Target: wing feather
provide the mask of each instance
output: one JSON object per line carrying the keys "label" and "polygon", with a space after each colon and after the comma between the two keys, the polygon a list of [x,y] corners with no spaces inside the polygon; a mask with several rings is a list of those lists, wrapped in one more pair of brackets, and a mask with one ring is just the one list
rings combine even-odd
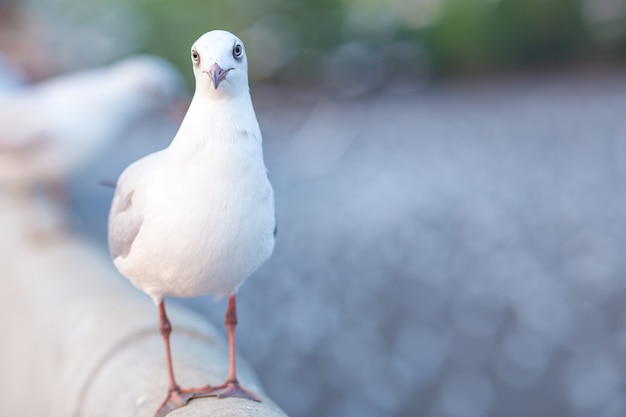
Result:
{"label": "wing feather", "polygon": [[149,155],[132,164],[123,172],[118,181],[109,215],[108,232],[108,241],[110,254],[113,259],[127,256],[142,226],[144,215],[142,208],[135,204],[134,197],[136,188],[138,184],[149,179],[162,159],[163,150]]}

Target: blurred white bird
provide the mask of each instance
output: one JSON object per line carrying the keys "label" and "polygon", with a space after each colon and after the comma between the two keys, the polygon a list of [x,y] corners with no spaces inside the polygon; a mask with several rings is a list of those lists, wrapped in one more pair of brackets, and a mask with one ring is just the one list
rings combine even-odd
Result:
{"label": "blurred white bird", "polygon": [[[262,138],[249,93],[246,56],[242,42],[230,32],[212,31],[200,37],[193,45],[191,55],[196,83],[195,93],[182,125],[168,148],[149,155],[129,166],[119,178],[109,217],[109,244],[111,255],[118,270],[137,287],[149,295],[159,307],[161,332],[164,339],[169,377],[169,394],[157,412],[159,417],[197,397],[210,396],[226,397],[237,396],[260,401],[256,395],[240,387],[236,376],[234,330],[237,322],[235,296],[238,287],[269,258],[273,250],[276,229],[273,190],[268,180],[262,152]],[[166,315],[163,298],[167,296],[191,297],[210,293],[230,296],[225,320],[228,333],[230,352],[230,369],[227,381],[221,386],[182,390],[175,382],[169,344],[171,327]]]}
{"label": "blurred white bird", "polygon": [[26,85],[27,81],[26,75],[19,71],[19,69],[0,51],[0,96],[7,94],[20,88]]}
{"label": "blurred white bird", "polygon": [[68,174],[94,158],[105,145],[119,137],[135,122],[142,117],[153,112],[163,111],[179,102],[185,96],[184,81],[179,72],[169,63],[161,58],[146,55],[127,58],[107,67],[68,74],[0,96],[0,185],[31,193],[40,185],[58,206],[66,204],[65,189],[65,180]]}

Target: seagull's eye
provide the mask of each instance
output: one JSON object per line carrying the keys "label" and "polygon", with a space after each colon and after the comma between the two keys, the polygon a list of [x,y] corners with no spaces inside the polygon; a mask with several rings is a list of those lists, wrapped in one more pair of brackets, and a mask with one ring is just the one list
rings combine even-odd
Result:
{"label": "seagull's eye", "polygon": [[193,62],[197,64],[200,60],[200,57],[197,51],[193,49],[191,54]]}
{"label": "seagull's eye", "polygon": [[233,57],[240,60],[243,54],[243,47],[240,45],[242,44],[236,44],[233,48],[232,54],[233,52]]}

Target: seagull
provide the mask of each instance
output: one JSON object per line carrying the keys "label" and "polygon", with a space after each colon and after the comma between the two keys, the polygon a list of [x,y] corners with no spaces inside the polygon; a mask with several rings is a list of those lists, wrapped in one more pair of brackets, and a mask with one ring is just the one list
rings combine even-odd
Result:
{"label": "seagull", "polygon": [[68,175],[91,160],[110,142],[121,135],[132,125],[147,115],[173,113],[186,96],[184,79],[173,65],[160,57],[148,55],[127,57],[107,67],[68,73],[43,82],[11,91],[0,96],[0,186],[31,195],[39,186],[60,208],[67,204],[65,181]]}
{"label": "seagull", "polygon": [[[192,101],[177,133],[168,147],[134,162],[119,176],[109,216],[108,239],[111,257],[119,272],[150,297],[158,308],[161,334],[164,341],[169,382],[169,393],[154,416],[159,417],[197,397],[238,397],[260,401],[258,396],[240,386],[237,378],[235,360],[236,293],[241,284],[268,259],[273,251],[276,231],[273,189],[268,179],[263,157],[262,138],[249,92],[246,55],[242,41],[231,33],[219,29],[203,34],[191,47],[191,58],[196,85]],[[172,327],[166,316],[164,297],[192,297],[206,294],[229,297],[225,320],[229,345],[229,374],[224,385],[182,389],[177,384],[174,376],[169,340]]]}
{"label": "seagull", "polygon": [[5,54],[0,51],[0,96],[4,95],[23,87],[27,82],[27,78],[9,59]]}

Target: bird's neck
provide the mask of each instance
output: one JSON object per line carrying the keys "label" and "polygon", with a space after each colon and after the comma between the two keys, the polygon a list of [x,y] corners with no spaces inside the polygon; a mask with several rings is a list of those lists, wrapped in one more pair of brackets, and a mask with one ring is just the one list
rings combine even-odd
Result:
{"label": "bird's neck", "polygon": [[241,137],[246,137],[260,142],[261,136],[249,93],[226,99],[217,99],[196,94],[193,99],[178,132],[169,147],[174,150],[198,148],[219,145],[219,142],[232,141]]}

